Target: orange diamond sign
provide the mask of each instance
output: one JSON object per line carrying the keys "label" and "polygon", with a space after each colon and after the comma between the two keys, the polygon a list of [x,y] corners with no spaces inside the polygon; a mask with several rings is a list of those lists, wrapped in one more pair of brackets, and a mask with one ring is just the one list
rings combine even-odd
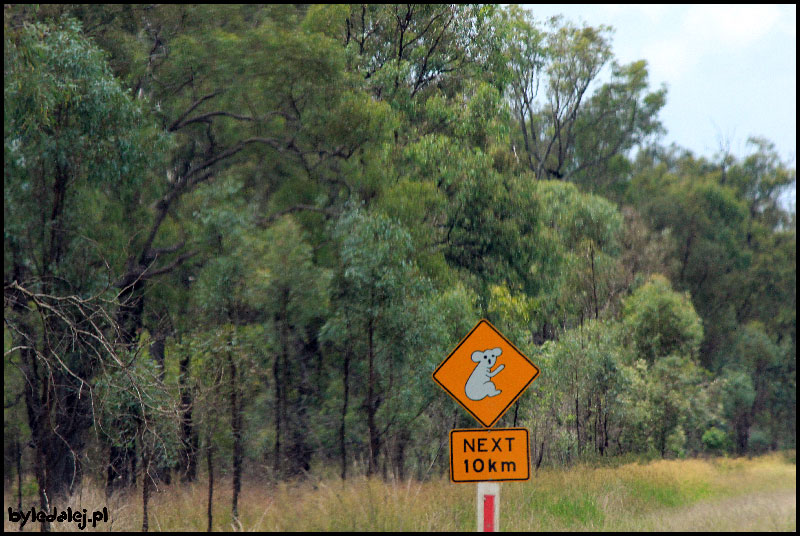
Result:
{"label": "orange diamond sign", "polygon": [[485,427],[491,428],[517,399],[539,374],[539,369],[492,325],[483,318],[468,334],[439,366],[433,374],[433,379]]}

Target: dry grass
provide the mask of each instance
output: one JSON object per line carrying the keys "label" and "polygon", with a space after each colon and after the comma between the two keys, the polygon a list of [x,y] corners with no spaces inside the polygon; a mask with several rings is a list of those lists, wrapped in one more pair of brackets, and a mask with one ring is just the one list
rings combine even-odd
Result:
{"label": "dry grass", "polygon": [[[567,471],[544,471],[539,478],[519,487],[504,486],[505,496],[500,500],[512,511],[523,514],[510,517],[501,515],[507,530],[680,531],[711,530],[796,530],[796,466],[779,454],[754,459],[664,460],[643,464],[634,463],[612,468],[577,467]],[[733,515],[731,508],[739,508]],[[739,507],[745,504],[750,505],[745,509]]]}
{"label": "dry grass", "polygon": [[723,531],[727,532],[742,531],[750,532],[771,531],[796,531],[796,492],[792,490],[786,491],[757,492],[742,496],[701,502],[690,506],[667,510],[660,510],[631,521],[620,520],[616,530],[627,531]]}
{"label": "dry grass", "polygon": [[[643,464],[634,463],[612,468],[593,468],[580,466],[567,470],[543,470],[529,482],[502,484],[500,503],[500,529],[512,531],[552,530],[655,531],[771,531],[796,529],[796,465],[778,454],[752,459],[666,460]],[[475,485],[455,484],[446,481],[390,483],[356,477],[345,482],[338,480],[272,485],[245,484],[240,499],[240,521],[242,530],[273,531],[471,531],[475,530]],[[204,483],[167,486],[154,493],[150,505],[150,530],[179,531],[205,531],[207,488]],[[67,504],[90,511],[108,506],[112,519],[108,525],[98,525],[97,530],[141,530],[141,496],[137,493],[112,498],[107,504],[102,490],[86,485],[83,494],[71,498]],[[215,489],[214,530],[234,531],[230,510],[231,497],[230,482],[223,479]],[[54,531],[76,530],[76,526],[54,524]],[[6,514],[5,530],[16,530],[18,526],[10,523]],[[7,489],[5,496],[6,512],[12,498]]]}

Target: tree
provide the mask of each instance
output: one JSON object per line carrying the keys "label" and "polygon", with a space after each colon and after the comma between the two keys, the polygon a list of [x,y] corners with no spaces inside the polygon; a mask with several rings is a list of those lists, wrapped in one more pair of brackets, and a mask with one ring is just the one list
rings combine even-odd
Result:
{"label": "tree", "polygon": [[535,249],[528,277],[537,283],[535,295],[539,301],[538,325],[541,330],[539,340],[554,339],[556,328],[567,329],[591,317],[598,318],[614,297],[611,284],[618,269],[619,241],[622,225],[622,218],[615,206],[599,196],[581,193],[575,185],[556,181],[538,181],[530,183],[526,197],[538,206],[539,230],[530,246]]}
{"label": "tree", "polygon": [[732,348],[732,355],[727,367],[729,372],[726,393],[726,409],[734,434],[736,450],[740,455],[747,451],[751,427],[757,426],[767,434],[769,443],[776,447],[781,439],[787,438],[786,423],[773,420],[776,415],[785,414],[783,408],[792,404],[792,399],[785,389],[794,381],[795,369],[784,353],[785,349],[778,346],[769,336],[761,323],[753,321],[746,324],[737,331]]}
{"label": "tree", "polygon": [[[99,41],[109,44],[117,52],[118,66],[139,97],[147,98],[172,142],[162,181],[158,181],[149,216],[130,234],[125,269],[116,282],[124,290],[125,306],[120,308],[118,320],[129,337],[145,328],[164,337],[159,323],[150,321],[168,317],[173,325],[183,323],[182,299],[156,289],[155,277],[170,277],[174,287],[184,286],[184,296],[191,293],[192,272],[184,267],[190,258],[195,265],[204,263],[228,228],[214,214],[219,201],[232,199],[230,187],[236,189],[241,200],[235,219],[246,218],[247,224],[267,227],[282,214],[301,212],[331,217],[353,191],[340,168],[372,137],[385,116],[384,107],[359,90],[362,80],[345,72],[343,52],[331,38],[303,27],[304,8],[275,6],[270,7],[212,6],[198,10],[173,5],[129,10],[108,9],[108,21],[92,28]],[[191,403],[188,389],[184,391],[185,429],[189,475],[196,464],[189,453],[196,437],[189,424]]]}
{"label": "tree", "polygon": [[[578,457],[585,455],[606,454],[610,445],[611,431],[625,425],[624,419],[618,419],[619,412],[616,397],[620,381],[618,370],[626,361],[626,353],[619,342],[620,326],[614,323],[604,323],[592,318],[583,325],[564,332],[559,339],[543,348],[547,365],[552,371],[549,376],[552,385],[541,388],[542,392],[532,405],[530,412],[538,433],[539,449],[556,449],[566,447],[569,456]],[[549,437],[546,431],[553,423],[560,426],[566,434],[567,445],[560,444],[558,437]],[[539,412],[545,413],[542,419],[532,416]]]}
{"label": "tree", "polygon": [[[647,69],[642,60],[623,67],[614,61],[609,41],[610,27],[577,27],[558,18],[550,19],[550,31],[540,29],[529,12],[513,7],[509,9],[510,29],[506,51],[511,73],[510,88],[511,105],[522,138],[520,146],[525,163],[538,179],[577,180],[595,189],[601,176],[606,181],[615,179],[603,177],[614,159],[660,129],[656,116],[665,101],[665,89],[647,94]],[[590,87],[597,82],[600,72],[611,62],[610,80],[590,95]]]}
{"label": "tree", "polygon": [[[776,205],[775,194],[792,181],[792,173],[767,154],[757,153],[745,159],[748,164],[734,160],[727,161],[723,167],[687,154],[642,154],[638,166],[644,168],[634,176],[628,196],[655,232],[669,232],[676,247],[668,274],[678,289],[689,291],[706,328],[702,351],[703,365],[717,371],[727,362],[733,333],[749,320],[758,320],[783,336],[792,335],[795,315],[793,304],[796,283],[793,266],[795,230],[779,222],[791,219]],[[756,201],[753,193],[762,179],[765,194]],[[766,185],[775,182],[774,188]]]}
{"label": "tree", "polygon": [[113,276],[122,259],[116,246],[125,232],[126,220],[142,216],[135,201],[147,187],[148,165],[157,162],[161,150],[152,123],[110,72],[103,52],[82,35],[79,24],[68,20],[60,25],[24,24],[6,33],[5,122],[6,177],[4,183],[4,211],[10,219],[5,228],[4,298],[7,324],[20,351],[20,367],[26,379],[26,401],[41,494],[53,497],[61,495],[80,481],[84,434],[92,423],[91,392],[94,379],[106,367],[123,367],[117,344],[125,331],[118,318]]}
{"label": "tree", "polygon": [[[415,387],[418,374],[410,371],[420,370],[432,357],[431,350],[439,346],[431,343],[432,335],[438,332],[428,296],[430,291],[429,282],[419,276],[415,264],[408,260],[413,250],[410,237],[406,231],[384,216],[368,214],[354,209],[339,220],[332,234],[340,245],[341,269],[334,279],[333,298],[335,314],[324,329],[327,339],[347,340],[345,351],[352,350],[351,356],[363,355],[366,362],[352,363],[358,366],[357,374],[362,380],[356,384],[345,383],[346,389],[357,386],[362,393],[367,432],[368,475],[376,474],[381,447],[396,428],[403,430],[424,410],[425,405],[419,403],[420,393]],[[347,367],[343,374],[349,375]]]}
{"label": "tree", "polygon": [[273,466],[275,475],[300,475],[309,470],[313,446],[309,440],[310,412],[321,403],[320,376],[322,372],[321,356],[318,349],[317,333],[323,319],[327,316],[329,271],[313,264],[311,248],[303,238],[300,227],[287,215],[267,231],[263,251],[258,251],[252,258],[253,268],[265,276],[262,285],[249,285],[250,303],[267,313],[274,348],[273,369],[275,408],[275,440]]}
{"label": "tree", "polygon": [[723,393],[723,401],[725,414],[731,423],[735,448],[738,455],[746,452],[749,440],[749,434],[752,423],[752,406],[756,396],[752,380],[749,375],[741,371],[730,370],[723,377],[725,381]]}
{"label": "tree", "polygon": [[347,50],[348,68],[358,73],[367,80],[373,94],[410,112],[412,104],[418,94],[432,86],[447,87],[447,92],[454,92],[466,78],[476,74],[497,58],[493,54],[494,7],[490,6],[442,4],[372,5],[363,4],[338,7],[316,6],[309,15],[310,23],[322,27],[341,40]]}
{"label": "tree", "polygon": [[674,292],[666,278],[660,275],[655,275],[624,302],[623,313],[628,338],[636,352],[637,356],[651,363],[672,354],[697,358],[703,335],[702,323],[687,295]]}

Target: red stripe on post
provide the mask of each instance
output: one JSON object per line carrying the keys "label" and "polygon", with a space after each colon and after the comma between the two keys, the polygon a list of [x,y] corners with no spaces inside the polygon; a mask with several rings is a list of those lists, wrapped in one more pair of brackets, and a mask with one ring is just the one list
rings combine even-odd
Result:
{"label": "red stripe on post", "polygon": [[483,529],[484,532],[495,532],[495,526],[494,514],[495,510],[495,495],[484,495],[483,514],[483,520],[484,524]]}

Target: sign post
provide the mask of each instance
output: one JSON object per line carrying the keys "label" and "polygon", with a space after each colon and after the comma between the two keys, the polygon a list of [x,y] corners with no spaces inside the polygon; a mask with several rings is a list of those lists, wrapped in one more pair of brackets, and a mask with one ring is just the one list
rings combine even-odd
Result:
{"label": "sign post", "polygon": [[492,325],[485,319],[479,322],[437,368],[432,375],[434,380],[484,427],[480,429],[453,429],[450,434],[450,478],[453,483],[477,482],[477,516],[479,532],[494,532],[499,530],[499,481],[524,481],[530,478],[529,436],[526,428],[491,429],[540,373],[539,369]]}
{"label": "sign post", "polygon": [[498,522],[499,516],[499,499],[500,485],[496,483],[484,482],[477,483],[477,532],[499,532]]}

